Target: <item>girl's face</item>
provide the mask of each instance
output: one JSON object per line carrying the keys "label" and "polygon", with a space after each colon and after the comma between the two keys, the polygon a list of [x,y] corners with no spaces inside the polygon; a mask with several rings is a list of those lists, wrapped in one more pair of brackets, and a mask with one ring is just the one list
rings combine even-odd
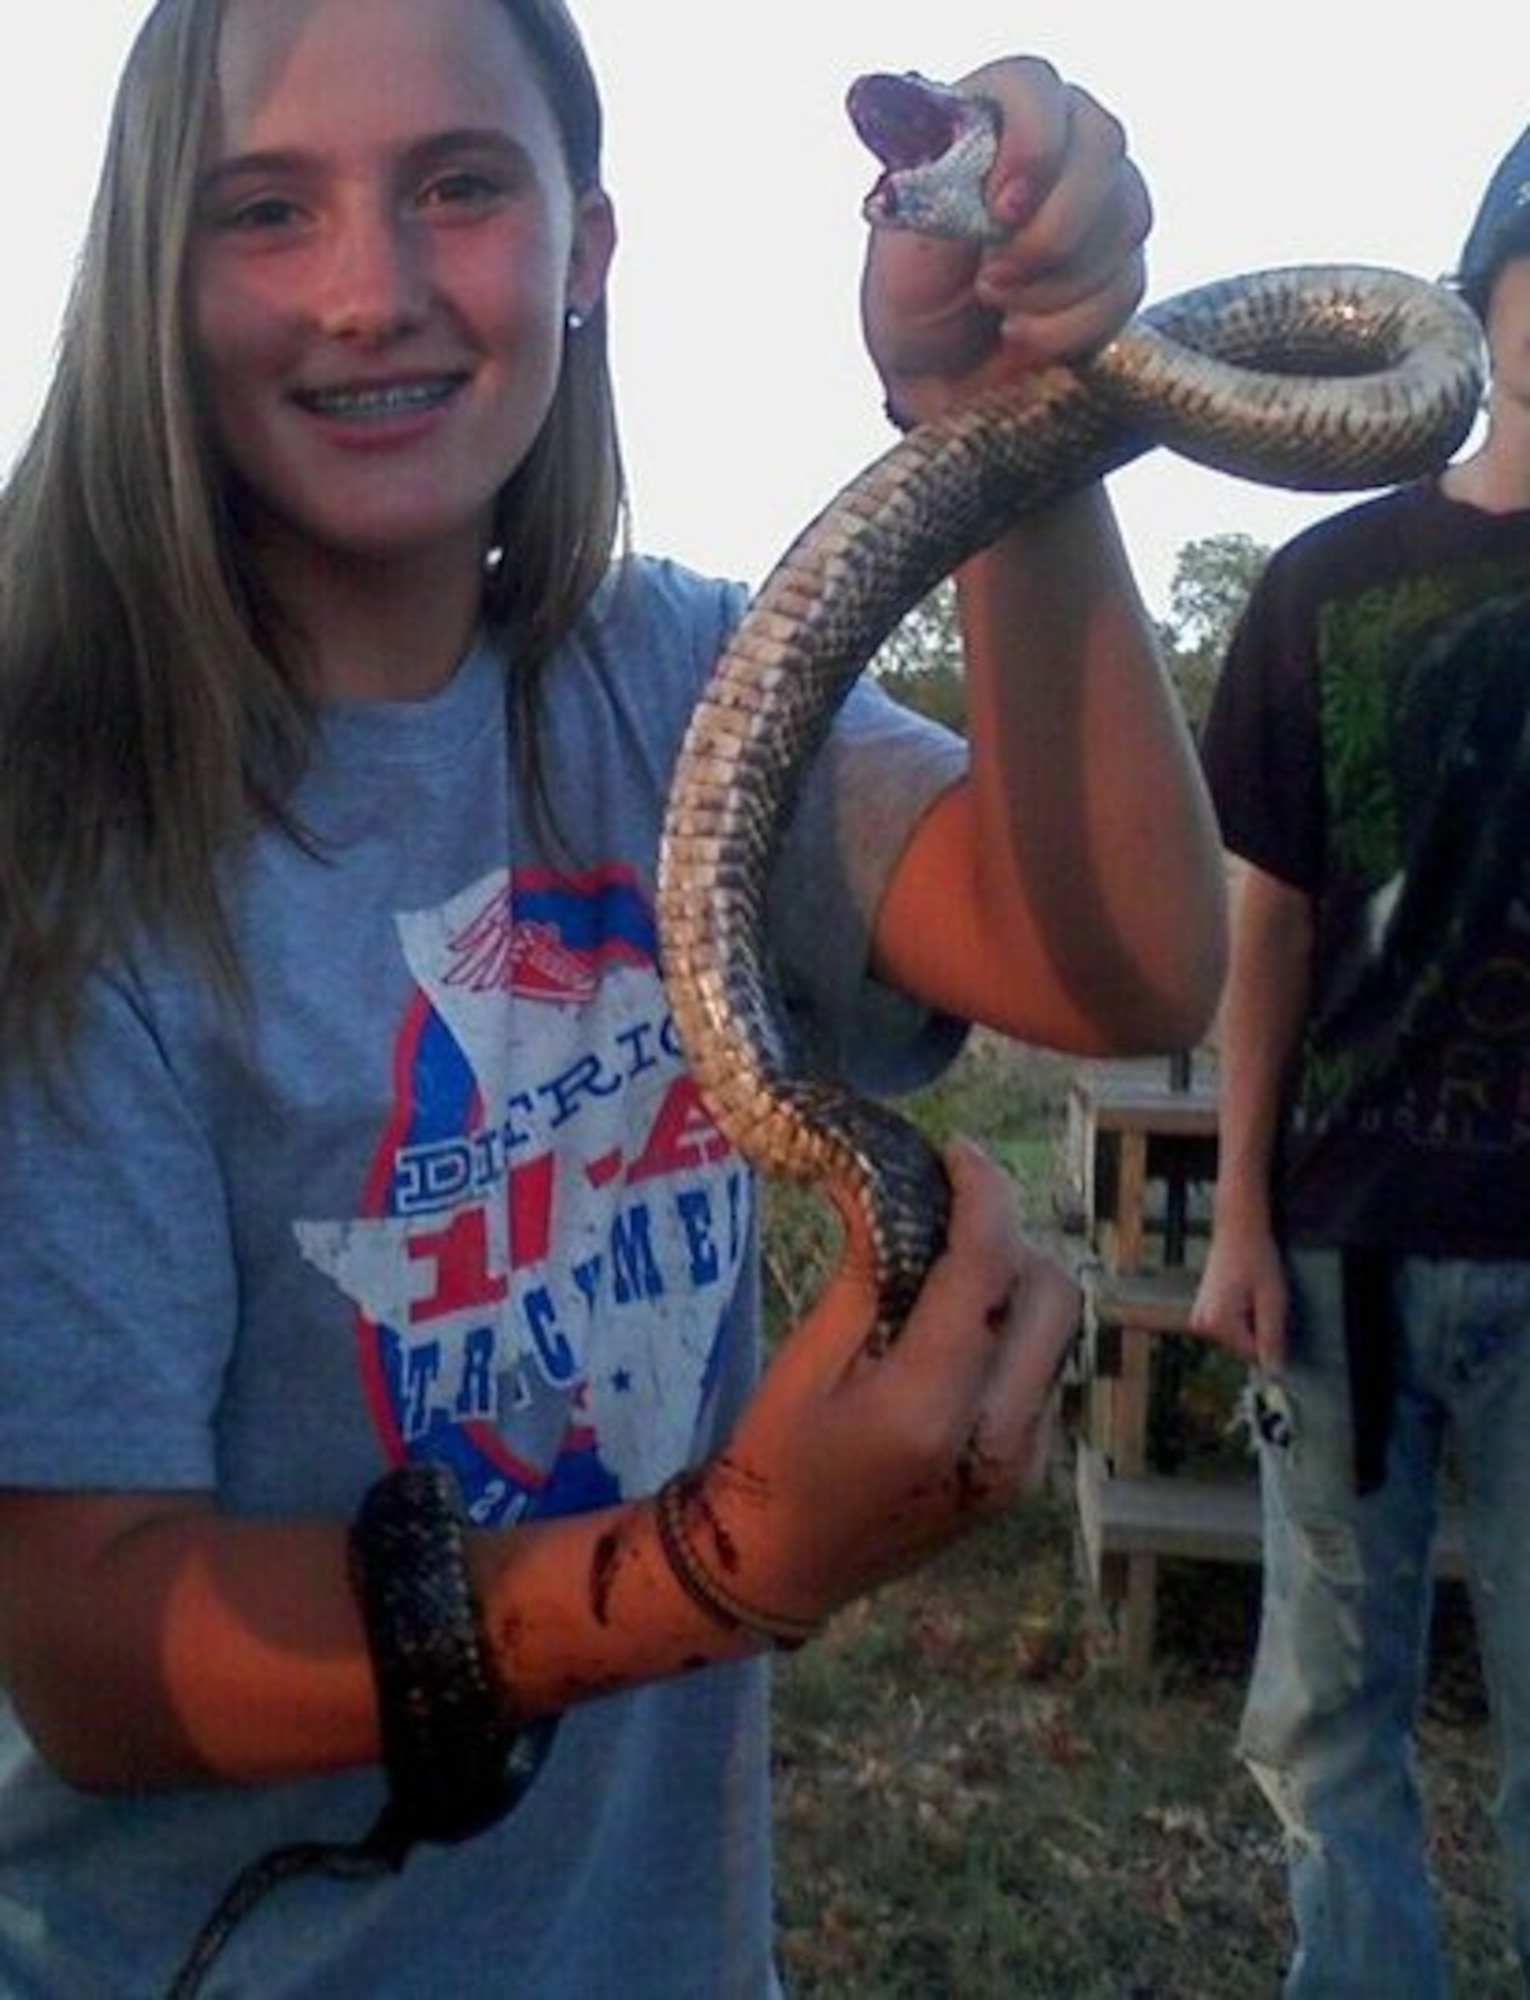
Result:
{"label": "girl's face", "polygon": [[557,383],[567,309],[587,310],[598,298],[612,247],[612,222],[603,196],[573,197],[552,113],[515,30],[495,0],[231,0],[218,63],[218,112],[202,169],[191,278],[192,337],[201,388],[219,446],[246,496],[260,542],[377,562],[453,556],[481,563],[498,489],[524,458],[543,424]]}

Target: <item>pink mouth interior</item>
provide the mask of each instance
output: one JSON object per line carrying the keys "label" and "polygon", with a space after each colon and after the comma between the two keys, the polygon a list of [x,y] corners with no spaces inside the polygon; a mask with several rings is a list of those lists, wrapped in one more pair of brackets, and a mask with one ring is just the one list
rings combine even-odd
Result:
{"label": "pink mouth interior", "polygon": [[846,100],[849,114],[861,139],[891,173],[936,161],[950,148],[957,135],[955,110],[942,93],[933,92],[918,79],[877,73],[857,79]]}

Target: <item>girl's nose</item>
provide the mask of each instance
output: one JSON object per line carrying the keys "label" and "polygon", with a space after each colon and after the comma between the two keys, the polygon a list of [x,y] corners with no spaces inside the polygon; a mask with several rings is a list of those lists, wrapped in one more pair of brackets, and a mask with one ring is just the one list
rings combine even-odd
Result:
{"label": "girl's nose", "polygon": [[321,315],[325,332],[332,337],[365,343],[384,342],[420,323],[427,293],[424,246],[403,216],[368,211],[349,215],[336,225],[330,248]]}

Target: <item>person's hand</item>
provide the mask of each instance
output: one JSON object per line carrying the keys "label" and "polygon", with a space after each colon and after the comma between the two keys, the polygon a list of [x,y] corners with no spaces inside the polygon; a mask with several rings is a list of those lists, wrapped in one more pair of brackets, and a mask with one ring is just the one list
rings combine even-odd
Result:
{"label": "person's hand", "polygon": [[1215,1341],[1269,1373],[1278,1373],[1285,1356],[1288,1289],[1279,1248],[1268,1226],[1218,1223],[1190,1315],[1191,1331]]}
{"label": "person's hand", "polygon": [[1003,111],[1003,132],[988,183],[988,211],[1010,229],[1004,239],[986,246],[881,228],[872,230],[863,283],[863,318],[868,346],[887,391],[889,405],[905,420],[929,419],[981,389],[1017,379],[1040,366],[1081,358],[1108,342],[1139,305],[1145,286],[1144,244],[1153,219],[1146,186],[1127,153],[1122,125],[1083,90],[1065,82],[1040,58],[1016,58],[984,66],[961,84],[994,100]]}
{"label": "person's hand", "polygon": [[957,1144],[948,1154],[954,1192],[949,1241],[899,1338],[880,1356],[866,1351],[874,1313],[860,1245],[853,1243],[820,1303],[785,1342],[723,1453],[702,1470],[688,1498],[688,1525],[695,1545],[741,1600],[774,1615],[814,1621],[918,1563],[1035,1485],[1046,1468],[1058,1374],[1078,1322],[1078,1293],[1062,1266],[1024,1240],[1013,1187],[1004,1172],[969,1145]]}

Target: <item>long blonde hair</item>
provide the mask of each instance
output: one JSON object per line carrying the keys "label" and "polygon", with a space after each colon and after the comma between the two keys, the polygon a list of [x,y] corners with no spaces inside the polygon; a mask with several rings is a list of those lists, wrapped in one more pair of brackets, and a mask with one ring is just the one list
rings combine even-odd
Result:
{"label": "long blonde hair", "polygon": [[[188,332],[185,278],[225,0],[159,0],[133,46],[115,102],[101,176],[41,418],[0,499],[0,1057],[48,1055],[68,1040],[83,979],[147,932],[185,941],[213,976],[236,990],[239,970],[221,887],[230,857],[253,825],[286,821],[285,803],[305,758],[311,718],[278,643],[278,622],[238,533],[228,481],[198,405]],[[543,434],[501,494],[484,618],[517,634],[517,697],[532,705],[541,670],[606,573],[624,514],[624,484],[613,408],[603,303],[567,345],[562,375]],[[562,0],[500,0],[534,63],[558,125],[576,194],[600,186],[603,122],[598,91],[577,30]]]}

